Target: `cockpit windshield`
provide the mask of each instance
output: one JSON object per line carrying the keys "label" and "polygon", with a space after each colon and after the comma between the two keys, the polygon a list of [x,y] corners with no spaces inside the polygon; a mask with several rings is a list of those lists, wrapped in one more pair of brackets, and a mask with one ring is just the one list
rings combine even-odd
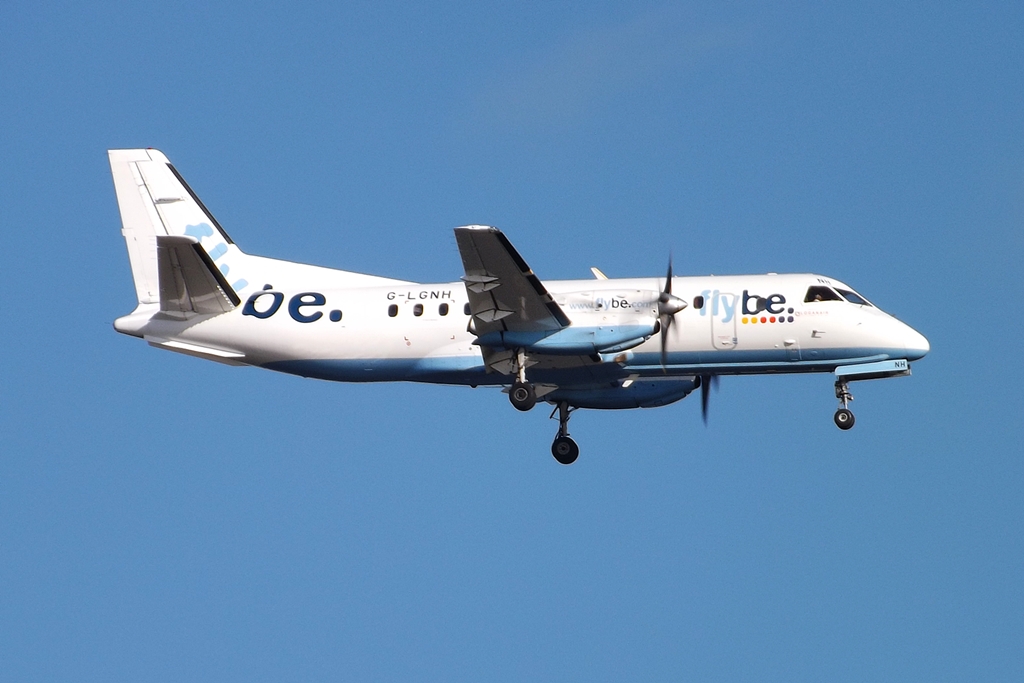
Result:
{"label": "cockpit windshield", "polygon": [[855,304],[865,306],[872,306],[872,304],[855,292],[847,289],[839,288],[834,289],[830,287],[819,285],[809,287],[803,302],[808,303],[830,301],[846,301]]}
{"label": "cockpit windshield", "polygon": [[824,286],[810,286],[807,292],[804,301],[809,302],[836,301],[842,301],[842,299],[835,291],[828,287]]}
{"label": "cockpit windshield", "polygon": [[858,294],[850,290],[839,288],[836,290],[849,302],[860,305],[871,306],[869,302]]}

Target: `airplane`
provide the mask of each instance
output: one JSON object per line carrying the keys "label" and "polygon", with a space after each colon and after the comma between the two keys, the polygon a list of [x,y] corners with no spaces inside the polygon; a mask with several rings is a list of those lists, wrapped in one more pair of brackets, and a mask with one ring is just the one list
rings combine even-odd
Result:
{"label": "airplane", "polygon": [[612,279],[592,267],[594,279],[541,281],[499,228],[477,225],[454,228],[464,272],[458,281],[420,283],[255,256],[238,247],[163,153],[154,149],[119,149],[107,151],[138,301],[135,311],[115,320],[115,331],[143,339],[155,347],[231,365],[254,366],[305,377],[347,382],[415,382],[503,388],[515,410],[528,411],[540,401],[549,404],[560,425],[550,451],[559,464],[575,462],[580,449],[567,430],[571,412],[580,409],[630,409],[669,405],[700,389],[705,424],[711,390],[721,376],[798,373],[832,373],[838,406],[833,422],[844,431],[854,426],[849,382],[903,376],[931,349],[926,338],[837,279],[815,274],[781,274],[675,277],[670,259],[665,277]]}

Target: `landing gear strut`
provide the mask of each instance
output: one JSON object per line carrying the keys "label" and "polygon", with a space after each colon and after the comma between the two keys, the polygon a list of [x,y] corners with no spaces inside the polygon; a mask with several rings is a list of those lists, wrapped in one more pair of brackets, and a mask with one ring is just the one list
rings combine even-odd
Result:
{"label": "landing gear strut", "polygon": [[855,420],[854,414],[848,408],[848,402],[854,399],[849,390],[846,380],[837,380],[835,384],[835,394],[840,403],[840,407],[836,412],[834,416],[834,423],[842,430],[849,430],[854,426]]}
{"label": "landing gear strut", "polygon": [[[569,436],[567,425],[572,411],[566,401],[560,401],[556,408],[558,414],[559,424],[558,433],[552,444],[551,451],[553,456],[560,464],[569,465],[576,461],[579,455],[579,448],[575,441]],[[554,410],[551,417],[554,418]]]}
{"label": "landing gear strut", "polygon": [[525,354],[522,349],[518,349],[515,364],[517,379],[513,384],[509,392],[509,397],[510,401],[515,408],[520,411],[529,411],[535,406],[537,399],[535,388],[532,383],[527,382],[525,371]]}

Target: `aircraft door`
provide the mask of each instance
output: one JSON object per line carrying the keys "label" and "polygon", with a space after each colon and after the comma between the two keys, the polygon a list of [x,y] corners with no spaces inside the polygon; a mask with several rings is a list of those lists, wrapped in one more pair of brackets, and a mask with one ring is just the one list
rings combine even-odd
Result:
{"label": "aircraft door", "polygon": [[740,297],[734,294],[715,291],[710,302],[712,323],[712,342],[715,349],[724,350],[736,348],[738,342],[737,335],[737,316]]}

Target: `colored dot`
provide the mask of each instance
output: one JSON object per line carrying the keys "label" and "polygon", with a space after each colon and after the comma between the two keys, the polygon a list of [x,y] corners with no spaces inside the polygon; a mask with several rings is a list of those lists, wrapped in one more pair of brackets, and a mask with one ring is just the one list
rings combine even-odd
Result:
{"label": "colored dot", "polygon": [[774,323],[776,322],[776,318],[773,316],[771,317],[770,318],[770,322]]}
{"label": "colored dot", "polygon": [[795,310],[791,307],[786,311],[790,314],[792,314],[794,311]]}
{"label": "colored dot", "polygon": [[333,322],[339,322],[342,318],[342,312],[339,310],[332,310],[329,315],[330,320]]}
{"label": "colored dot", "polygon": [[743,325],[748,323],[748,319],[747,317],[743,317],[741,321]]}
{"label": "colored dot", "polygon": [[788,322],[793,322],[794,320],[793,316],[789,316],[788,318]]}
{"label": "colored dot", "polygon": [[751,318],[750,320],[751,324],[753,324],[757,323],[757,318]]}
{"label": "colored dot", "polygon": [[761,323],[765,323],[766,322],[766,318],[765,317],[761,317],[760,320]]}

